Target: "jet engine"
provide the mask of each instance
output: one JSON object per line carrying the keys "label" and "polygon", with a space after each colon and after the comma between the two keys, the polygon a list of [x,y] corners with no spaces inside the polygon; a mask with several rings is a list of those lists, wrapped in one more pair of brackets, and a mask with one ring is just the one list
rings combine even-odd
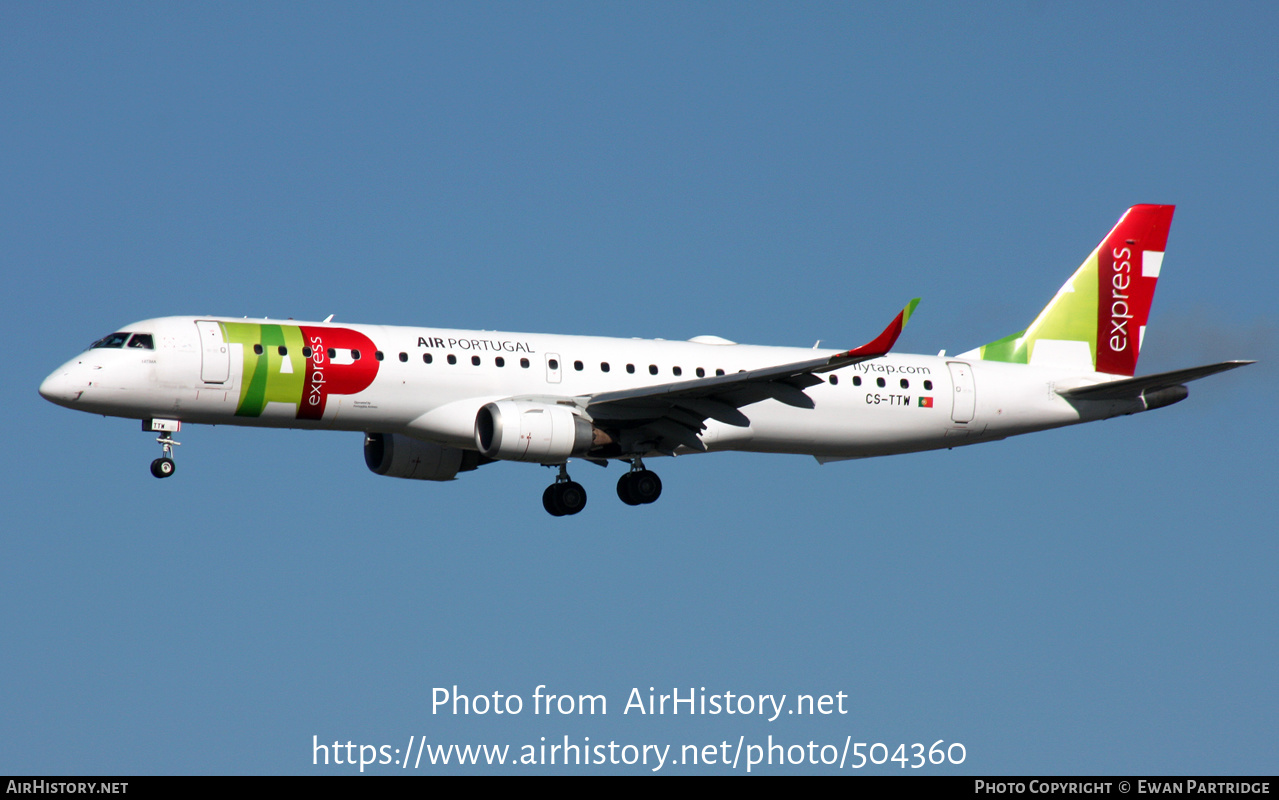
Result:
{"label": "jet engine", "polygon": [[580,456],[613,440],[609,436],[567,407],[530,401],[508,399],[486,404],[478,412],[475,425],[475,440],[480,453],[486,458],[552,464],[565,462],[570,456]]}
{"label": "jet engine", "polygon": [[1175,385],[1156,390],[1146,390],[1142,392],[1141,398],[1147,410],[1152,410],[1174,404],[1188,397],[1188,388],[1183,385]]}
{"label": "jet engine", "polygon": [[368,468],[379,475],[420,480],[445,481],[453,480],[459,472],[471,471],[490,460],[473,451],[443,446],[398,434],[370,433],[365,437],[364,456]]}

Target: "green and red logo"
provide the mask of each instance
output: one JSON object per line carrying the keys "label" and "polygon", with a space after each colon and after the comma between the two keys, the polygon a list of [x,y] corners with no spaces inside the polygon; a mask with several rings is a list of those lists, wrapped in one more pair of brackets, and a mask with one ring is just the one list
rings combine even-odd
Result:
{"label": "green and red logo", "polygon": [[375,346],[371,339],[357,331],[345,328],[254,323],[225,322],[220,324],[227,342],[242,345],[243,374],[236,416],[260,417],[271,403],[289,404],[293,406],[295,419],[322,420],[329,396],[356,394],[371,385],[379,369]]}

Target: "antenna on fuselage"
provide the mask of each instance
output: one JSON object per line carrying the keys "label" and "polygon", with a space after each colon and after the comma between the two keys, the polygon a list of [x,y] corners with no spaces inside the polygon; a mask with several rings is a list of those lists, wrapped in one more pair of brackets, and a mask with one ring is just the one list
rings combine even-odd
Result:
{"label": "antenna on fuselage", "polygon": [[333,322],[331,321],[333,320],[335,315],[334,314],[330,314],[322,321],[325,323]]}

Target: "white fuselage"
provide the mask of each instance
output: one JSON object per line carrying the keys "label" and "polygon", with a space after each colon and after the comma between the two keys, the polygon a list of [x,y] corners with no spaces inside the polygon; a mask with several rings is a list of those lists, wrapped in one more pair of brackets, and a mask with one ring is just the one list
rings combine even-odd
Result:
{"label": "white fuselage", "polygon": [[[551,403],[600,393],[684,381],[810,359],[830,351],[719,343],[631,339],[205,317],[172,317],[135,322],[124,331],[151,334],[153,347],[118,346],[89,349],[50,374],[40,393],[60,405],[104,415],[185,422],[395,433],[455,448],[474,450],[476,413],[487,403],[513,397],[542,398]],[[740,408],[749,424],[735,425],[708,419],[699,437],[706,449],[808,454],[824,459],[856,458],[956,446],[1144,410],[1140,400],[1070,403],[1055,391],[1114,378],[1095,373],[1071,374],[1043,367],[936,356],[891,354],[822,374],[822,382],[803,389],[812,407],[768,398]]]}

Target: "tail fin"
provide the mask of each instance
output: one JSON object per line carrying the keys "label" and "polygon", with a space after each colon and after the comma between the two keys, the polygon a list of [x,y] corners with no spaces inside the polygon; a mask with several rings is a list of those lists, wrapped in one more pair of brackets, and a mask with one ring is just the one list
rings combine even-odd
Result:
{"label": "tail fin", "polygon": [[1173,205],[1139,205],[1131,207],[1026,330],[996,341],[962,355],[985,360],[1066,367],[1119,375],[1134,375],[1174,210]]}

